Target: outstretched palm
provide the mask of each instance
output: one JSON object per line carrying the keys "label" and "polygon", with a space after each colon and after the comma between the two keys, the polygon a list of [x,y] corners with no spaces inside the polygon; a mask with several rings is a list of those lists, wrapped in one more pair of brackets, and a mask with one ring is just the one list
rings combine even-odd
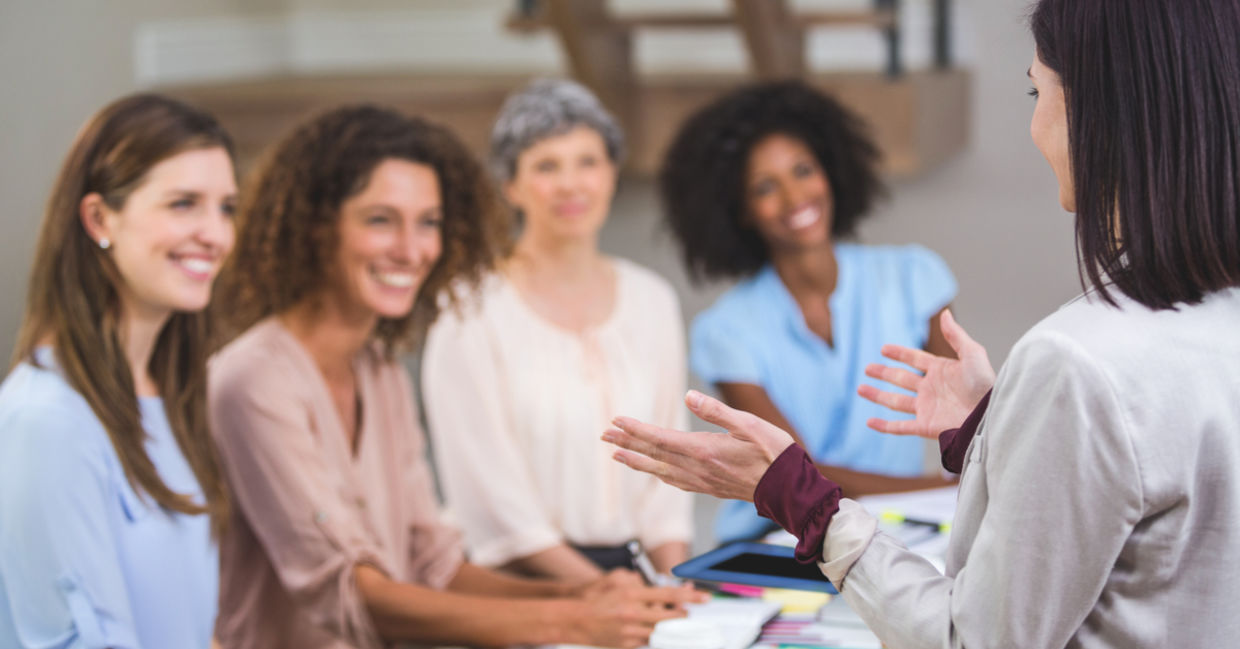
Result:
{"label": "outstretched palm", "polygon": [[940,321],[943,335],[960,358],[954,359],[938,356],[925,351],[896,345],[886,345],[881,349],[883,356],[912,367],[923,374],[918,374],[905,369],[872,363],[865,370],[866,375],[914,392],[915,396],[883,391],[871,385],[862,385],[857,391],[862,397],[895,410],[915,415],[915,419],[896,421],[873,418],[866,423],[872,428],[885,433],[935,438],[944,430],[960,426],[988,390],[993,386],[995,375],[984,347],[972,340],[948,312],[944,311]]}
{"label": "outstretched palm", "polygon": [[754,489],[776,457],[795,441],[790,434],[750,413],[736,410],[713,398],[691,390],[686,396],[686,405],[700,418],[725,429],[728,433],[681,432],[645,423],[626,417],[618,417],[612,422],[616,427],[605,432],[602,439],[621,447],[612,457],[630,467],[650,474],[675,487],[720,498],[752,501]]}

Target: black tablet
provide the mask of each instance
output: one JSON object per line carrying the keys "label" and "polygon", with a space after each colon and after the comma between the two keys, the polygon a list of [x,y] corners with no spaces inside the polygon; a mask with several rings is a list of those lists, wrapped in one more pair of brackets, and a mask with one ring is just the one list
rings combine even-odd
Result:
{"label": "black tablet", "polygon": [[700,581],[733,583],[754,586],[837,593],[834,587],[821,572],[816,564],[801,564],[794,558],[794,548],[783,546],[750,542],[739,542],[720,547],[672,568],[672,574],[681,578]]}

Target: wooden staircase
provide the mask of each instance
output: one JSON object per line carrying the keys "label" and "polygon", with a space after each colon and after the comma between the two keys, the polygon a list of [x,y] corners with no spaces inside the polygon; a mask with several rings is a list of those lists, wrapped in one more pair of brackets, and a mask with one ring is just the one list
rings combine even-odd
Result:
{"label": "wooden staircase", "polygon": [[[617,114],[628,134],[630,153],[626,171],[639,174],[653,174],[668,142],[684,118],[699,107],[740,84],[757,79],[800,78],[831,93],[870,122],[888,174],[907,177],[928,171],[967,147],[970,115],[970,78],[968,72],[951,66],[947,24],[948,0],[934,0],[934,65],[930,70],[906,71],[900,59],[899,0],[875,0],[871,11],[793,13],[784,0],[732,0],[728,13],[706,14],[682,12],[614,15],[604,0],[520,0],[504,25],[518,34],[552,29],[558,39],[571,75],[592,89]],[[342,103],[366,101],[387,104],[451,126],[480,156],[485,154],[490,126],[505,95],[527,82],[530,76],[420,73],[298,76],[161,88],[213,111],[236,137],[243,164],[292,124],[308,114]],[[667,29],[739,29],[748,54],[750,74],[637,75],[633,59],[633,42],[636,31]],[[805,31],[823,26],[870,27],[881,31],[887,47],[884,70],[822,74],[808,72],[805,60]]]}

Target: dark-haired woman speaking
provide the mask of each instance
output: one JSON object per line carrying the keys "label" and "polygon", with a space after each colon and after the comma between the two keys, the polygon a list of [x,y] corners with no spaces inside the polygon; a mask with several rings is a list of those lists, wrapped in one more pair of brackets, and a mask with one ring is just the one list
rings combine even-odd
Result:
{"label": "dark-haired woman speaking", "polygon": [[1060,201],[1075,217],[1080,258],[1090,285],[1086,293],[1039,323],[1017,342],[986,398],[987,368],[978,345],[953,334],[959,361],[898,346],[884,350],[922,372],[877,366],[869,371],[918,394],[913,398],[870,390],[866,395],[917,416],[911,423],[872,422],[879,429],[941,437],[945,461],[963,472],[944,575],[875,528],[875,520],[809,467],[807,457],[777,427],[696,394],[687,399],[697,413],[728,428],[730,435],[666,433],[628,419],[604,438],[651,457],[620,451],[621,460],[686,488],[754,500],[759,510],[799,537],[798,556],[817,563],[888,647],[1232,647],[1240,636],[1240,582],[1240,271],[1240,3],[1211,0],[1040,0],[1031,18],[1037,51],[1029,72],[1036,101],[1030,133],[1058,179]]}
{"label": "dark-haired woman speaking", "polygon": [[[716,387],[727,404],[760,416],[789,431],[814,459],[851,496],[945,485],[940,477],[923,477],[925,445],[921,440],[878,435],[865,422],[883,411],[855,395],[865,364],[882,360],[877,351],[884,341],[950,354],[935,318],[956,295],[956,283],[948,267],[932,252],[920,246],[870,246],[846,242],[882,189],[874,168],[877,154],[860,121],[832,99],[799,82],[777,82],[741,88],[701,110],[686,122],[669,150],[659,179],[663,202],[689,268],[696,278],[741,278],[741,282],[695,319],[691,332],[690,362],[698,377]],[[743,502],[724,503],[714,530],[719,541],[756,538],[775,527]]]}

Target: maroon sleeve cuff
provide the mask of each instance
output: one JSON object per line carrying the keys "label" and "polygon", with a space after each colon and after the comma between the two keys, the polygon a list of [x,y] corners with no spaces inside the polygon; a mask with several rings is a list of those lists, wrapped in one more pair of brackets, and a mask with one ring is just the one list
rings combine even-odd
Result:
{"label": "maroon sleeve cuff", "polygon": [[967,450],[976,433],[989,402],[992,391],[988,391],[969,415],[960,428],[946,430],[939,434],[939,442],[942,458],[942,465],[947,471],[958,474],[962,472]]}
{"label": "maroon sleeve cuff", "polygon": [[811,458],[800,445],[793,443],[781,453],[763,475],[754,491],[754,502],[759,514],[775,522],[798,539],[795,555],[799,563],[821,563],[823,542],[832,516],[837,512],[842,494],[839,486],[819,473]]}

